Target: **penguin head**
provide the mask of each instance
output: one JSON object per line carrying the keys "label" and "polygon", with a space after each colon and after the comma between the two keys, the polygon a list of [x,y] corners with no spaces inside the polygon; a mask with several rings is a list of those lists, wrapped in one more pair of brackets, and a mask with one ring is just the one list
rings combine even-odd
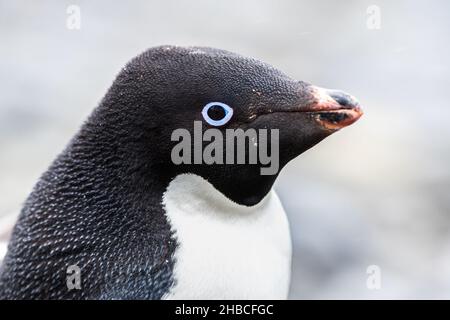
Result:
{"label": "penguin head", "polygon": [[[98,109],[97,114],[101,116],[103,127],[113,120],[121,137],[126,137],[130,152],[128,161],[141,164],[142,169],[152,170],[164,178],[172,178],[179,174],[190,173],[200,175],[231,200],[244,205],[253,205],[259,202],[271,188],[279,172],[288,162],[336,131],[356,121],[362,113],[358,103],[353,97],[340,91],[322,89],[305,82],[293,79],[268,64],[223,50],[201,47],[182,47],[164,46],[151,49],[136,57],[122,70]],[[238,147],[236,142],[233,155],[227,160],[227,153],[232,152],[227,146],[227,131],[256,133],[257,140],[250,134],[245,137],[245,163],[237,161]],[[220,134],[222,134],[223,152],[222,162],[206,163],[202,157],[206,147]],[[185,142],[191,146],[190,156],[185,149],[180,156],[191,160],[180,163],[173,159],[174,149],[187,135],[191,138]],[[250,161],[251,145],[256,146],[257,154],[262,147],[267,148],[265,153],[273,163],[258,157],[256,163]],[[260,169],[271,166],[272,171],[265,174]],[[194,158],[201,153],[200,162]],[[174,140],[174,131],[179,135]],[[199,124],[202,135],[198,134]],[[200,152],[194,150],[200,146]]]}

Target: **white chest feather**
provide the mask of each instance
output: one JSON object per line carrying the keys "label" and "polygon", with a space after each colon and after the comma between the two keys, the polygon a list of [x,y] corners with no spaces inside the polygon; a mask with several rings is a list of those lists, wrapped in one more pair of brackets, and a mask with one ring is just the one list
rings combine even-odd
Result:
{"label": "white chest feather", "polygon": [[183,174],[175,178],[170,184],[164,196],[163,201],[167,216],[179,244],[175,256],[174,276],[176,284],[164,298],[168,299],[286,299],[289,287],[291,264],[291,244],[289,228],[285,213],[276,194],[273,190],[257,205],[250,207],[238,205],[227,198],[201,177],[190,174]]}

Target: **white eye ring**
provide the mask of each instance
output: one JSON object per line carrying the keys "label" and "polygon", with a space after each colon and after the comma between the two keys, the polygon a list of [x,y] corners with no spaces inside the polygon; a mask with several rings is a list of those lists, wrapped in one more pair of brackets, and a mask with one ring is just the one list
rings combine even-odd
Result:
{"label": "white eye ring", "polygon": [[[209,124],[213,126],[221,126],[227,123],[231,118],[233,114],[233,109],[229,106],[226,104],[219,102],[211,102],[206,105],[205,106],[202,111],[202,115],[205,121]],[[218,120],[214,120],[209,117],[208,113],[209,109],[214,106],[219,106],[223,108],[225,115],[222,119]]]}

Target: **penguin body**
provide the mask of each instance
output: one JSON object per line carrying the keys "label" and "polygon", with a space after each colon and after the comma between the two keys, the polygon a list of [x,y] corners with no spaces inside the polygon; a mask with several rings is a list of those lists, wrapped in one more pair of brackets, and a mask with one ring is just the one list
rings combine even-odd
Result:
{"label": "penguin body", "polygon": [[170,224],[179,244],[175,252],[174,278],[178,281],[164,298],[175,299],[286,299],[289,287],[291,260],[291,244],[289,226],[285,213],[276,193],[272,190],[256,205],[248,207],[232,202],[201,177],[190,174],[184,174],[176,177],[170,184],[164,196],[164,208]]}
{"label": "penguin body", "polygon": [[[261,175],[261,163],[246,164],[226,163],[173,163],[171,153],[175,143],[171,140],[172,132],[181,128],[191,133],[194,121],[203,121],[204,130],[214,128],[221,132],[227,129],[279,129],[279,168],[335,131],[356,121],[362,113],[353,97],[337,91],[328,92],[301,81],[294,80],[267,64],[226,51],[211,48],[162,46],[150,49],[130,61],[119,74],[103,99],[68,145],[39,180],[24,205],[13,231],[0,272],[0,299],[128,299],[229,298],[285,298],[289,286],[291,249],[288,224],[278,198],[271,190],[278,173],[271,175]],[[202,112],[213,102],[228,106],[226,122],[218,126]],[[78,269],[79,286],[70,286],[71,271]]]}

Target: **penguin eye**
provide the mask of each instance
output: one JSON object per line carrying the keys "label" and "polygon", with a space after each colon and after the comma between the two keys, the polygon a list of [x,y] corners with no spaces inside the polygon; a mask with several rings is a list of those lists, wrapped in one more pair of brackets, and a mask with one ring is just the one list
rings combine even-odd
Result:
{"label": "penguin eye", "polygon": [[209,124],[213,126],[221,126],[227,123],[231,118],[233,114],[233,109],[229,106],[223,103],[219,102],[210,102],[203,108],[202,113],[204,120]]}

